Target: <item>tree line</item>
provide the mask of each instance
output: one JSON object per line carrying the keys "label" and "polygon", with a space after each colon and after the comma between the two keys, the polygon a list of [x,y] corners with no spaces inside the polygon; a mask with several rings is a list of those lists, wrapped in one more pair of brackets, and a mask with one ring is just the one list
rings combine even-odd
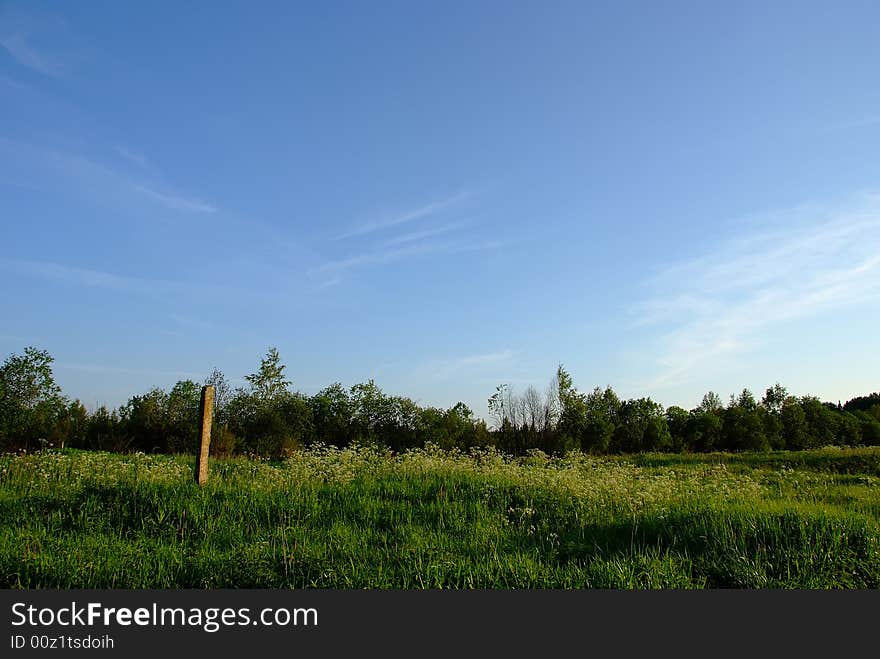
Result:
{"label": "tree line", "polygon": [[[380,446],[396,451],[433,444],[445,448],[494,447],[508,454],[521,455],[533,450],[559,455],[574,450],[598,454],[618,453],[798,450],[831,445],[880,445],[880,393],[857,397],[843,405],[824,402],[813,396],[791,396],[779,383],[769,387],[759,401],[747,388],[725,404],[717,394],[709,391],[696,408],[688,410],[675,406],[666,408],[649,398],[621,400],[611,387],[579,392],[565,368],[561,365],[544,393],[530,387],[517,395],[509,385],[499,385],[487,402],[495,424],[491,429],[462,402],[449,408],[423,407],[410,398],[386,394],[372,380],[346,388],[337,382],[310,396],[293,390],[278,351],[271,347],[244,387],[233,388],[217,368],[203,383],[215,386],[215,399],[211,449],[215,457],[243,454],[277,459],[314,443],[342,447],[357,444]],[[0,451],[31,451],[49,447],[149,453],[193,453],[197,448],[201,384],[188,380],[178,381],[168,392],[158,387],[132,398],[114,410],[103,406],[90,413],[80,401],[65,397],[53,378],[51,354],[29,346],[22,354],[11,354],[0,368]]]}

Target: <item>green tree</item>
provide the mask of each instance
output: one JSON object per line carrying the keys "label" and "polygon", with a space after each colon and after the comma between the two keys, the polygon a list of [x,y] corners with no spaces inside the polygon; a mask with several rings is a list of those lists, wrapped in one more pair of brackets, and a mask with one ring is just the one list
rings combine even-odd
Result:
{"label": "green tree", "polygon": [[718,413],[723,410],[724,406],[719,395],[712,391],[710,391],[704,395],[700,404],[697,409],[701,412]]}
{"label": "green tree", "polygon": [[281,363],[280,355],[275,347],[271,347],[261,362],[259,370],[255,373],[244,377],[250,384],[253,392],[259,398],[265,401],[269,401],[288,391],[290,383],[284,376],[285,365]]}
{"label": "green tree", "polygon": [[85,448],[88,428],[88,413],[84,405],[78,399],[69,403],[55,426],[53,437],[53,443],[60,448],[67,446],[73,448]]}
{"label": "green tree", "polygon": [[612,451],[631,453],[658,450],[669,450],[672,444],[671,438],[662,406],[654,402],[649,398],[625,400],[619,407],[617,423],[613,437]]}
{"label": "green tree", "polygon": [[508,404],[510,387],[506,384],[501,384],[496,387],[496,391],[490,396],[487,402],[489,412],[495,421],[497,427],[501,428],[509,418]]}
{"label": "green tree", "polygon": [[475,419],[473,412],[468,406],[460,402],[444,412],[441,421],[448,446],[463,449],[475,447],[483,447],[489,445],[491,441],[484,421]]}
{"label": "green tree", "polygon": [[788,395],[786,388],[777,383],[765,390],[765,394],[760,404],[770,413],[776,415],[780,413]]}
{"label": "green tree", "polygon": [[688,446],[688,429],[689,415],[688,411],[678,406],[670,406],[666,411],[666,417],[667,427],[670,433],[671,443],[671,450],[678,452],[684,451]]}
{"label": "green tree", "polygon": [[201,387],[191,380],[184,380],[176,383],[168,395],[167,404],[167,442],[170,452],[182,452],[193,453],[197,451],[199,427],[200,423],[199,414],[201,398]]}
{"label": "green tree", "polygon": [[[880,446],[880,421],[873,415],[868,412],[857,410],[853,413],[859,423],[861,441],[864,445],[871,446]],[[876,405],[871,409],[877,409]]]}
{"label": "green tree", "polygon": [[688,423],[688,444],[692,451],[709,452],[720,449],[722,428],[722,411],[709,411],[701,405],[690,412]]}
{"label": "green tree", "polygon": [[215,367],[209,376],[205,379],[204,384],[214,387],[214,395],[213,412],[215,420],[221,423],[226,423],[226,414],[229,403],[234,393],[231,387],[222,371]]}
{"label": "green tree", "polygon": [[350,400],[352,404],[352,427],[357,439],[370,444],[383,445],[388,443],[382,435],[382,430],[393,430],[393,419],[395,415],[395,401],[384,393],[372,379],[367,382],[353,385],[350,390]]}
{"label": "green tree", "polygon": [[861,426],[858,417],[848,412],[842,412],[838,414],[837,433],[838,443],[843,446],[859,446],[862,442]]}
{"label": "green tree", "polygon": [[586,397],[575,388],[572,377],[561,364],[557,367],[556,380],[554,388],[558,399],[558,419],[556,431],[557,436],[556,445],[556,452],[561,453],[584,448],[582,441],[587,433],[587,404]]}
{"label": "green tree", "polygon": [[800,399],[805,414],[808,431],[808,442],[805,448],[812,448],[837,444],[837,423],[836,414],[830,410],[815,396],[805,396]]}
{"label": "green tree", "polygon": [[288,392],[280,396],[273,407],[277,409],[280,415],[279,442],[278,451],[283,458],[311,443],[314,437],[312,410],[307,397],[298,392],[293,394]]}
{"label": "green tree", "polygon": [[169,444],[168,394],[160,388],[155,388],[145,394],[132,397],[121,409],[122,421],[135,449],[145,452],[167,452],[173,449]]}
{"label": "green tree", "polygon": [[581,446],[583,450],[595,453],[607,453],[611,447],[611,442],[618,422],[621,405],[619,398],[609,385],[604,390],[597,387],[585,397],[585,417],[583,431],[581,435]]}
{"label": "green tree", "polygon": [[234,453],[239,441],[230,425],[230,405],[235,393],[222,371],[215,367],[203,383],[214,387],[213,421],[212,434],[210,447],[211,453],[217,457],[225,457]]}
{"label": "green tree", "polygon": [[377,443],[387,446],[395,451],[400,451],[426,444],[423,438],[418,434],[420,417],[420,407],[412,399],[402,396],[387,397],[387,403],[375,429]]}
{"label": "green tree", "polygon": [[31,450],[49,442],[56,424],[66,411],[67,403],[54,379],[52,368],[53,358],[47,351],[28,346],[21,355],[11,354],[0,368],[0,447],[10,449],[19,447],[27,450]]}
{"label": "green tree", "polygon": [[752,393],[748,389],[744,389],[736,399],[732,398],[731,403],[723,413],[722,437],[724,449],[735,451],[760,451],[769,450],[770,446],[765,433],[765,422],[760,409]]}
{"label": "green tree", "polygon": [[341,384],[337,382],[321,390],[310,399],[315,436],[315,440],[320,443],[343,447],[349,444],[353,438],[351,424],[353,413],[351,401],[347,391]]}
{"label": "green tree", "polygon": [[87,434],[87,444],[90,449],[117,452],[125,452],[132,449],[132,444],[129,434],[125,432],[119,412],[115,410],[111,411],[102,405],[90,416]]}
{"label": "green tree", "polygon": [[790,450],[800,450],[806,448],[809,442],[809,430],[803,408],[798,399],[788,396],[784,402],[780,411],[781,433],[783,448]]}
{"label": "green tree", "polygon": [[310,425],[303,407],[309,407],[304,401],[291,399],[297,396],[289,391],[290,382],[284,376],[285,367],[276,348],[272,347],[261,361],[259,371],[244,377],[250,386],[249,390],[238,389],[230,397],[228,403],[223,406],[223,416],[236,444],[246,451],[265,457],[281,457],[300,447],[305,439],[303,428]]}
{"label": "green tree", "polygon": [[788,396],[786,389],[781,384],[777,383],[767,389],[764,396],[761,401],[760,406],[763,411],[764,429],[767,440],[771,448],[780,449],[784,447],[784,440],[782,436],[782,423],[781,414],[785,401]]}
{"label": "green tree", "polygon": [[876,410],[875,418],[880,422],[880,392],[876,392],[865,396],[858,396],[848,401],[843,407],[843,411],[854,412],[859,411],[870,412],[872,408]]}

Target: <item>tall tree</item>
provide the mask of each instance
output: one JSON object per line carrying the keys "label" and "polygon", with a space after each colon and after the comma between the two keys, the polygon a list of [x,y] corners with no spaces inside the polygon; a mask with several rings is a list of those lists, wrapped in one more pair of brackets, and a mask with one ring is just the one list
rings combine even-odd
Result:
{"label": "tall tree", "polygon": [[710,391],[704,395],[700,404],[697,409],[701,412],[718,413],[724,408],[723,404],[719,395],[712,391]]}
{"label": "tall tree", "polygon": [[193,452],[197,450],[198,439],[200,397],[200,387],[194,382],[190,380],[184,380],[176,383],[168,395],[167,401],[168,445],[172,452]]}
{"label": "tall tree", "polygon": [[586,432],[586,416],[587,412],[585,396],[576,390],[571,376],[560,363],[557,370],[554,387],[558,396],[558,410],[559,418],[557,428],[557,450],[564,453],[569,450],[582,448],[582,439]]}
{"label": "tall tree", "polygon": [[665,416],[670,434],[672,450],[676,452],[681,452],[687,447],[688,411],[678,406],[671,406],[665,411]]}
{"label": "tall tree", "polygon": [[781,412],[783,406],[788,395],[786,388],[777,382],[777,383],[767,389],[763,398],[761,404],[766,410],[772,414],[777,415]]}
{"label": "tall tree", "polygon": [[244,377],[250,384],[253,392],[263,401],[269,401],[288,391],[290,383],[284,376],[285,365],[281,361],[277,348],[271,347],[261,362],[260,369],[255,373]]}
{"label": "tall tree", "polygon": [[225,421],[225,413],[232,396],[233,391],[222,371],[215,367],[210,374],[205,380],[204,384],[214,386],[214,416],[221,421]]}
{"label": "tall tree", "polygon": [[24,449],[31,449],[39,439],[48,440],[56,423],[66,410],[66,401],[54,379],[52,368],[53,358],[47,351],[28,346],[22,355],[11,354],[0,368],[0,441],[8,448],[13,448],[13,444],[21,444]]}
{"label": "tall tree", "polygon": [[584,432],[581,438],[581,446],[584,450],[596,453],[607,453],[611,446],[611,441],[620,416],[621,402],[617,395],[609,385],[603,390],[597,386],[585,399],[586,415],[585,414]]}
{"label": "tall tree", "polygon": [[765,428],[765,433],[771,448],[780,449],[784,447],[785,440],[782,433],[782,411],[788,396],[786,389],[781,384],[777,383],[766,390],[765,394],[760,403],[761,409],[765,412],[763,417]]}

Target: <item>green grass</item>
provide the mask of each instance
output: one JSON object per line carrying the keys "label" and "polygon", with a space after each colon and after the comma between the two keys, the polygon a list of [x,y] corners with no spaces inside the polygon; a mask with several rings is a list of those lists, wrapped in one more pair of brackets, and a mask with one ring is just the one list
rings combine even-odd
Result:
{"label": "green grass", "polygon": [[771,588],[880,588],[880,449],[825,449],[811,452],[734,455],[651,455],[601,459],[579,455],[553,460],[538,454],[515,461],[489,451],[470,455],[427,450],[395,456],[366,449],[307,451],[278,464],[240,459],[212,462],[209,485],[199,489],[192,481],[193,457],[128,455],[68,451],[0,457],[0,586],[7,588]]}
{"label": "green grass", "polygon": [[844,474],[868,475],[880,477],[880,448],[844,449],[834,447],[827,447],[822,449],[806,451],[778,451],[767,453],[744,453],[740,454],[722,453],[698,454],[647,454],[628,456],[628,460],[639,466],[656,467],[713,463],[722,464],[735,469],[763,468],[768,469],[793,469]]}

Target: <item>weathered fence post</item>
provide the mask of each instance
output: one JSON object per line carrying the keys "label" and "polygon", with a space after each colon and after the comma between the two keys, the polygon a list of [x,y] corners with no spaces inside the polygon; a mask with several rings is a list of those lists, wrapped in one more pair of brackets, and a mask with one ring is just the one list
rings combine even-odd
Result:
{"label": "weathered fence post", "polygon": [[196,474],[196,481],[200,486],[206,483],[208,476],[208,463],[214,396],[214,385],[205,385],[202,389],[201,395],[200,414],[200,447],[197,459]]}

